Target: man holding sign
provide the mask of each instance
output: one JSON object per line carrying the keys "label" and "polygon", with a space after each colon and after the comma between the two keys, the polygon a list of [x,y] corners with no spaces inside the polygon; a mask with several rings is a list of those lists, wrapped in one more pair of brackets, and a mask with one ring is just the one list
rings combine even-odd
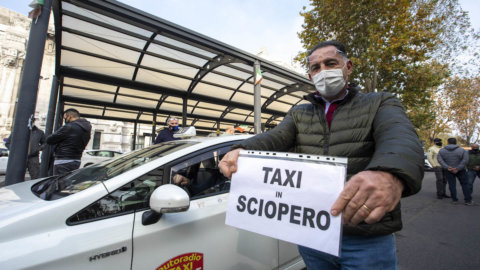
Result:
{"label": "man holding sign", "polygon": [[353,63],[347,58],[345,47],[337,41],[327,41],[319,43],[308,53],[309,77],[317,91],[304,97],[310,102],[293,107],[281,123],[273,129],[246,140],[225,155],[218,167],[228,179],[237,171],[237,161],[240,150],[291,151],[310,154],[343,157],[348,158],[347,181],[344,188],[329,210],[333,217],[343,214],[343,233],[340,258],[303,246],[298,247],[308,269],[340,269],[348,265],[352,269],[398,269],[393,233],[402,229],[400,206],[400,198],[415,194],[420,190],[423,177],[423,151],[417,135],[400,102],[393,94],[383,92],[377,93],[360,93],[356,86],[347,82],[353,68]]}

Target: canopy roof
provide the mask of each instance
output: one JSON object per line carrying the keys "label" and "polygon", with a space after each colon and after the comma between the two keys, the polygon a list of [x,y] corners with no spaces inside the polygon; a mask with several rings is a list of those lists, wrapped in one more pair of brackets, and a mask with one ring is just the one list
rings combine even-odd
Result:
{"label": "canopy roof", "polygon": [[237,124],[249,126],[248,131],[253,131],[254,117],[254,98],[253,67],[256,60],[260,63],[263,76],[261,87],[261,122],[267,126],[282,119],[291,107],[301,102],[303,95],[314,90],[310,81],[304,76],[226,44],[113,0],[55,0],[53,5],[56,35],[56,73],[60,81],[59,100],[64,103],[65,108],[76,107],[84,117],[151,124],[156,123],[163,125],[169,115],[185,119],[184,125],[193,125],[199,130],[208,131],[225,128]]}

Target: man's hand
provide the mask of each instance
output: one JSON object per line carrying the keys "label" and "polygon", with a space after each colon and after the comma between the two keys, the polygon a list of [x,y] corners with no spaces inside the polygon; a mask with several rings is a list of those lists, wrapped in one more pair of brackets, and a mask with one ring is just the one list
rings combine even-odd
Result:
{"label": "man's hand", "polygon": [[220,162],[219,165],[220,172],[226,177],[229,179],[231,179],[232,174],[236,172],[237,170],[237,162],[239,154],[239,152],[244,149],[242,148],[237,148],[225,154],[225,155]]}
{"label": "man's hand", "polygon": [[345,185],[344,189],[336,200],[331,209],[332,215],[337,216],[343,211],[343,223],[354,226],[363,221],[369,224],[377,222],[388,212],[392,211],[399,202],[404,187],[402,182],[398,178],[387,172],[377,171],[363,171],[353,176]]}
{"label": "man's hand", "polygon": [[457,174],[459,170],[457,168],[449,167],[447,170],[450,172],[454,173],[452,174]]}
{"label": "man's hand", "polygon": [[182,175],[178,174],[177,174],[173,176],[173,183],[180,186],[185,186],[189,184],[190,184],[190,180],[186,177]]}

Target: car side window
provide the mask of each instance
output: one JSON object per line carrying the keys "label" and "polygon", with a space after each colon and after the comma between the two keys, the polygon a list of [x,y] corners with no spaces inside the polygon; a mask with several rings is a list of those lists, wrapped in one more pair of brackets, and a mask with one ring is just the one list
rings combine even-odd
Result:
{"label": "car side window", "polygon": [[162,166],[145,174],[132,181],[107,195],[70,217],[67,221],[67,225],[74,225],[120,215],[131,213],[137,210],[145,209],[149,209],[149,200],[152,193],[157,187],[164,184],[164,170]]}
{"label": "car side window", "polygon": [[103,157],[110,157],[112,156],[110,152],[104,151],[99,151],[97,154],[98,156]]}
{"label": "car side window", "polygon": [[203,197],[214,195],[219,193],[228,192],[230,187],[230,181],[219,171],[218,166],[219,162],[230,148],[230,146],[226,146],[219,148],[214,148],[200,154],[198,154],[183,160],[175,164],[170,167],[170,183],[180,186],[187,192],[192,200]]}

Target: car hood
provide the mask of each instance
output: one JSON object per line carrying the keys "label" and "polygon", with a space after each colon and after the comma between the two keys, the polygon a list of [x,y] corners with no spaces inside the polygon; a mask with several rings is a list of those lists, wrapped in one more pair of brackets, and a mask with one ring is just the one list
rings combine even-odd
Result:
{"label": "car hood", "polygon": [[0,221],[8,219],[13,216],[17,216],[17,215],[31,211],[42,204],[39,202],[45,202],[33,194],[31,190],[31,186],[35,183],[41,179],[37,180],[24,182],[0,188]]}
{"label": "car hood", "polygon": [[92,202],[104,196],[108,193],[103,185],[97,185],[90,187],[88,192],[81,192],[56,200],[47,201],[36,196],[31,190],[32,186],[38,182],[46,179],[38,179],[0,188],[0,238],[3,241],[13,241],[21,235],[23,237],[45,232],[49,230],[62,228],[65,224],[66,219],[74,213],[80,210]]}

